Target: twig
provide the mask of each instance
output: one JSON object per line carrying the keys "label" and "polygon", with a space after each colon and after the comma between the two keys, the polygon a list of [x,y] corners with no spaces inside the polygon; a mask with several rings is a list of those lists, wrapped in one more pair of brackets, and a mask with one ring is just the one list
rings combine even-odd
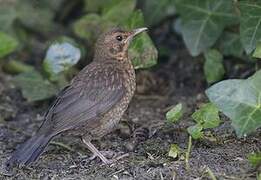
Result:
{"label": "twig", "polygon": [[240,179],[238,178],[240,177],[230,176],[225,174],[217,173],[216,174],[217,176],[221,176],[227,179],[236,180]]}
{"label": "twig", "polygon": [[108,176],[110,177],[114,175],[118,174],[124,171],[124,169],[121,169],[115,172],[109,173]]}
{"label": "twig", "polygon": [[172,180],[176,180],[176,173],[177,172],[173,171],[172,178]]}
{"label": "twig", "polygon": [[217,179],[214,174],[208,166],[207,169],[208,170],[206,170],[208,174],[212,180],[217,180]]}
{"label": "twig", "polygon": [[192,146],[192,138],[193,137],[189,136],[188,147],[185,158],[186,168],[188,171],[190,169],[189,160],[191,150]]}
{"label": "twig", "polygon": [[164,180],[164,178],[162,172],[160,170],[160,180]]}

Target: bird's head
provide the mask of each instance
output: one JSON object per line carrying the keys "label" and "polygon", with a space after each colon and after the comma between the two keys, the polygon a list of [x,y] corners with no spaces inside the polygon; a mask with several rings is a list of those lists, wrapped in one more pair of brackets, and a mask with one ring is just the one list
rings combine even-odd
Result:
{"label": "bird's head", "polygon": [[99,61],[105,59],[110,59],[123,60],[128,57],[127,56],[128,52],[128,48],[130,43],[134,37],[142,32],[147,30],[147,28],[141,28],[135,29],[131,31],[126,31],[116,28],[118,29],[113,29],[101,35],[98,39],[96,43],[95,50],[94,60]]}

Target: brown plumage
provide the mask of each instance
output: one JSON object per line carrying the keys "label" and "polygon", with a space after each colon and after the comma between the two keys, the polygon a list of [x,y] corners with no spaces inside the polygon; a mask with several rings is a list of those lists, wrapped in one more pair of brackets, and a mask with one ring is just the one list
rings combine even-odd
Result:
{"label": "brown plumage", "polygon": [[135,90],[135,72],[127,52],[129,44],[134,36],[148,28],[141,28],[131,31],[125,31],[118,29],[114,29],[100,36],[96,44],[94,58],[93,62],[85,67],[71,82],[67,87],[58,94],[57,98],[46,114],[45,119],[38,131],[38,132],[16,150],[6,164],[8,168],[17,165],[27,165],[36,160],[41,154],[52,138],[61,133],[68,131],[73,131],[82,136],[82,140],[93,153],[99,157],[105,163],[110,163],[91,143],[90,141],[101,137],[114,130],[124,112],[126,110]]}

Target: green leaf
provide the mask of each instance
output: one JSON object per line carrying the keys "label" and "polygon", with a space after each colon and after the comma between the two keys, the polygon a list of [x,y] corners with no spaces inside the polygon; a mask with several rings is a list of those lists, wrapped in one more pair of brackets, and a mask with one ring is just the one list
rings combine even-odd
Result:
{"label": "green leaf", "polygon": [[14,2],[5,1],[1,1],[0,12],[0,30],[5,32],[9,32],[13,25],[14,20],[17,18],[17,14],[15,9]]}
{"label": "green leaf", "polygon": [[196,56],[203,52],[214,44],[221,34],[225,26],[233,24],[238,22],[237,17],[234,12],[233,1],[229,0],[211,0],[213,1],[205,0],[176,0],[175,2],[176,8],[178,12],[181,16],[181,29],[184,41],[189,50],[192,56]]}
{"label": "green leaf", "polygon": [[31,1],[27,0],[28,1],[17,1],[16,6],[16,10],[17,16],[22,24],[28,28],[35,30],[35,31],[43,33],[44,32],[52,32],[55,28],[56,27],[54,23],[53,22],[54,14],[55,16],[54,11],[51,10],[50,7],[45,7],[41,6],[41,0],[37,6]]}
{"label": "green leaf", "polygon": [[[38,2],[38,6],[40,6],[42,8],[46,8],[50,9],[55,12],[60,11],[60,8],[64,8],[64,5],[66,0],[57,0],[53,1],[47,0],[42,0]],[[33,1],[29,0],[27,1],[31,2]]]}
{"label": "green leaf", "polygon": [[147,34],[145,34],[141,36],[136,38],[134,41],[130,46],[129,51],[129,55],[132,60],[133,64],[135,69],[146,68],[148,68],[153,66],[158,63],[157,62],[158,54],[157,50],[153,44],[152,40],[150,38]]}
{"label": "green leaf", "polygon": [[132,30],[136,28],[139,28],[144,26],[144,17],[141,11],[139,10],[137,10],[133,12],[126,21],[122,23],[123,26],[130,30]]}
{"label": "green leaf", "polygon": [[239,5],[241,15],[240,20],[240,33],[241,41],[246,52],[248,54],[252,53],[256,46],[258,41],[261,41],[261,3],[257,1],[241,1],[240,0]]}
{"label": "green leaf", "polygon": [[[152,41],[147,33],[143,33],[135,38],[131,44],[129,50],[129,56],[132,60],[135,69],[144,68],[148,68],[156,64],[158,56],[158,52]],[[141,11],[135,11],[124,24],[125,27],[130,30],[137,28],[143,27],[144,25],[144,18]]]}
{"label": "green leaf", "polygon": [[144,14],[146,24],[150,25],[154,25],[158,23],[163,19],[175,13],[174,1],[172,0],[145,0],[142,6],[142,10]]}
{"label": "green leaf", "polygon": [[196,124],[196,125],[188,127],[187,129],[188,133],[192,136],[193,139],[202,139],[204,136],[203,131],[202,133],[203,128],[204,127],[199,124]]}
{"label": "green leaf", "polygon": [[182,104],[180,103],[178,104],[166,113],[166,118],[168,122],[175,123],[181,118],[183,114],[183,111]]}
{"label": "green leaf", "polygon": [[96,14],[89,14],[82,17],[73,24],[73,29],[75,34],[80,37],[84,39],[86,39],[92,42],[94,42],[97,38],[100,33],[102,33],[101,24],[103,24],[103,22],[100,16]]}
{"label": "green leaf", "polygon": [[[53,20],[55,13],[54,13],[60,6],[63,0],[51,1],[51,2],[46,0],[36,1],[33,2],[29,0],[22,0],[24,1],[17,0],[14,0],[10,1],[1,1],[0,12],[0,25],[1,23],[0,30],[1,30],[8,33],[15,34],[14,28],[18,28],[13,26],[15,24],[21,24],[26,27],[37,31],[42,33],[47,31],[48,32],[52,31],[56,27],[54,23],[53,24]],[[15,23],[18,22],[15,20],[19,20],[19,23]]]}
{"label": "green leaf", "polygon": [[18,46],[18,42],[12,37],[2,32],[0,32],[0,58],[1,58],[13,52]]}
{"label": "green leaf", "polygon": [[57,93],[57,88],[52,84],[48,81],[43,79],[43,78],[39,72],[35,71],[30,71],[32,72],[28,72],[20,74],[14,77],[13,82],[14,80],[15,85],[21,88],[23,97],[25,97],[29,102],[43,100],[51,97]]}
{"label": "green leaf", "polygon": [[179,146],[175,144],[171,144],[170,150],[169,151],[168,156],[173,158],[177,158],[181,152],[180,151],[180,150]]}
{"label": "green leaf", "polygon": [[206,79],[208,83],[212,83],[220,80],[223,78],[225,71],[223,64],[223,57],[221,53],[214,49],[213,49],[204,53],[205,60],[204,67],[204,72]]}
{"label": "green leaf", "polygon": [[[88,14],[84,16],[78,20],[73,24],[73,29],[75,34],[80,37],[84,39],[86,39],[93,44],[99,35],[104,32],[114,27],[121,25],[126,22],[126,21],[131,15],[133,11],[136,4],[136,0],[128,0],[124,1],[116,0],[109,0],[104,3],[105,4],[95,3],[97,6],[95,9],[97,8],[102,10],[102,11],[101,15],[95,14]],[[89,4],[93,3],[93,1],[92,0]]]}
{"label": "green leaf", "polygon": [[252,76],[245,80],[241,80],[235,79],[222,81],[218,83],[207,89],[206,93],[211,102],[215,104],[222,112],[232,120],[232,125],[235,129],[239,138],[250,133],[254,131],[261,126],[261,69]]}
{"label": "green leaf", "polygon": [[229,32],[224,32],[226,33],[223,33],[220,39],[219,48],[223,55],[227,56],[231,56],[240,57],[244,54],[243,53],[244,50],[240,40],[240,36],[238,34]]}
{"label": "green leaf", "polygon": [[204,129],[210,128],[214,128],[220,125],[220,120],[217,107],[213,104],[212,103],[208,103],[206,104],[205,104],[198,110],[192,114],[192,118],[198,123],[202,125]]}
{"label": "green leaf", "polygon": [[[14,0],[10,1],[1,1],[0,10],[0,31],[2,31],[6,33],[18,41],[24,42],[28,43],[28,38],[24,38],[26,34],[26,30],[25,29],[18,20],[19,18],[19,13],[16,8],[18,3],[18,0]],[[20,43],[19,46],[22,46],[23,44],[24,43]],[[26,39],[26,41],[22,41],[25,39]]]}
{"label": "green leaf", "polygon": [[[105,20],[103,16],[102,18],[95,14],[90,14],[84,17],[77,21],[74,25],[74,32],[80,37],[87,39],[93,43],[97,39],[98,35],[105,31],[106,31],[115,25],[120,25],[125,28],[131,30],[135,28],[139,28],[144,26],[144,18],[141,11],[135,11],[129,15],[128,19],[124,21],[118,20],[117,21]],[[152,66],[157,63],[158,52],[150,38],[147,33],[143,33],[136,37],[131,44],[129,50],[129,57],[131,58],[135,68],[147,68]],[[110,12],[110,9],[105,12]],[[133,2],[132,0],[128,3]]]}
{"label": "green leaf", "polygon": [[261,41],[259,42],[258,43],[254,52],[253,55],[254,58],[258,58],[261,59]]}
{"label": "green leaf", "polygon": [[105,3],[111,1],[109,0],[100,0],[96,1],[90,0],[84,0],[85,10],[89,13],[96,13],[100,11],[101,11],[101,10],[104,5],[104,4],[108,5]]}
{"label": "green leaf", "polygon": [[16,74],[26,72],[32,71],[34,69],[33,66],[26,64],[20,61],[15,60],[11,60],[6,63],[4,63],[3,67],[4,71],[9,73],[12,74]]}
{"label": "green leaf", "polygon": [[[122,0],[105,0],[106,2],[102,4],[101,11],[102,9],[101,14],[103,15],[107,13],[111,9],[120,3]],[[135,4],[136,2],[136,0],[135,0]],[[129,2],[131,3],[130,0]]]}
{"label": "green leaf", "polygon": [[252,166],[257,167],[260,165],[261,165],[261,152],[256,152],[258,153],[252,153],[248,155],[248,159]]}
{"label": "green leaf", "polygon": [[50,77],[54,77],[55,76],[61,72],[67,71],[68,69],[77,63],[80,59],[81,55],[81,51],[73,40],[69,38],[61,38],[61,39],[55,42],[51,45],[47,51],[46,56],[44,60],[43,65],[45,72],[47,72]]}
{"label": "green leaf", "polygon": [[127,19],[129,18],[129,17],[132,13],[134,9],[136,4],[136,0],[126,0],[122,1],[118,1],[118,2],[112,4],[111,7],[110,7],[106,9],[102,12],[102,16],[103,20],[113,22],[115,22],[117,26],[117,24],[123,22]]}

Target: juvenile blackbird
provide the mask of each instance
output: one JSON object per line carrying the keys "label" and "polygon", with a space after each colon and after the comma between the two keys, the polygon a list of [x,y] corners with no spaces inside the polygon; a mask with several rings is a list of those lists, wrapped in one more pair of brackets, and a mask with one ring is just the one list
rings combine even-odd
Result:
{"label": "juvenile blackbird", "polygon": [[130,43],[134,36],[148,29],[146,28],[140,28],[130,31],[124,31],[120,29],[114,29],[100,36],[96,42],[94,58],[93,62],[88,65],[83,69],[79,73],[64,90],[59,93],[56,99],[45,115],[44,121],[36,134],[19,147],[13,154],[11,158],[7,161],[6,166],[10,168],[22,165],[27,165],[34,161],[39,157],[53,137],[66,131],[70,131],[75,132],[82,137],[82,141],[87,145],[88,149],[102,160],[106,164],[111,163],[101,152],[100,153],[90,141],[100,138],[115,129],[127,107],[134,93],[136,85],[135,78],[135,73],[131,61],[128,57],[128,48]]}

